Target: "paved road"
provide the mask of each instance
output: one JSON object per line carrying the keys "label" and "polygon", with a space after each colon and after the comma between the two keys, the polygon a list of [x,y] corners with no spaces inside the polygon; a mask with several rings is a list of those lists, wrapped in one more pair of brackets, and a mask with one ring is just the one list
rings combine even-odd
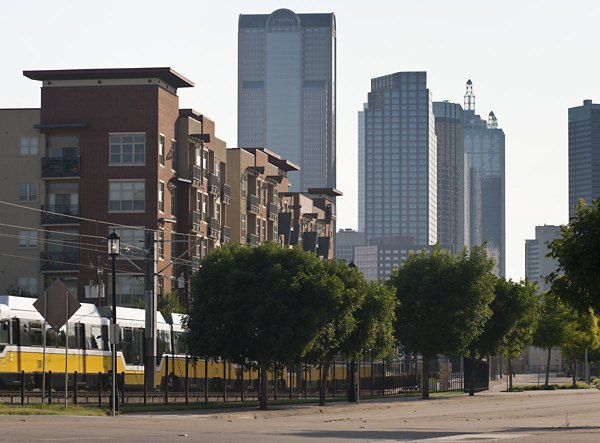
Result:
{"label": "paved road", "polygon": [[0,417],[0,442],[108,442],[123,441],[128,443],[147,442],[271,442],[374,442],[378,443],[403,441],[430,442],[478,442],[503,441],[520,443],[525,442],[600,442],[600,390],[592,390],[504,393],[492,391],[470,398],[466,396],[449,396],[426,401],[411,399],[364,402],[359,405],[340,404],[323,408],[312,406],[290,407],[264,412],[254,410],[207,412],[125,415],[117,417],[66,417],[54,416]]}

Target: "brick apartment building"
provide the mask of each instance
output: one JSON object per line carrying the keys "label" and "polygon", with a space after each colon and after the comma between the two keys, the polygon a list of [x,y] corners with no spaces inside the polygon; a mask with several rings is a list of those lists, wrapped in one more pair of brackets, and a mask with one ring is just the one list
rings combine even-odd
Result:
{"label": "brick apartment building", "polygon": [[[103,291],[109,281],[109,259],[106,252],[106,238],[113,230],[121,236],[121,255],[117,261],[117,296],[119,305],[134,306],[143,298],[145,286],[145,231],[153,231],[155,240],[155,291],[160,294],[178,289],[177,278],[183,276],[185,281],[207,253],[228,241],[257,245],[264,241],[281,241],[288,225],[281,225],[281,212],[290,212],[287,173],[299,168],[266,148],[245,148],[227,149],[225,142],[215,137],[215,123],[193,109],[180,109],[177,89],[194,86],[192,82],[169,68],[128,68],[33,71],[24,71],[28,78],[42,82],[40,109],[0,110],[0,147],[6,162],[0,171],[10,185],[3,189],[2,202],[18,204],[0,220],[0,240],[4,253],[0,258],[0,293],[10,287],[23,289],[32,294],[38,293],[59,277],[80,300],[106,303],[105,299],[90,298]],[[305,241],[303,247],[328,258],[332,257],[331,243],[335,210],[332,197],[341,193],[323,188],[310,199],[311,192],[303,194],[302,205],[315,221],[308,224],[294,223],[315,238],[329,237],[329,248],[325,248],[326,240],[318,240],[319,248]]]}

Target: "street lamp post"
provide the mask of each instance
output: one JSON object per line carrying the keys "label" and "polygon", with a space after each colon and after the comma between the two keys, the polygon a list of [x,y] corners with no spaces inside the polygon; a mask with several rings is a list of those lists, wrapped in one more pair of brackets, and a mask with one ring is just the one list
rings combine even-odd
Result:
{"label": "street lamp post", "polygon": [[[348,402],[355,403],[359,403],[359,388],[356,384],[355,377],[355,360],[354,355],[351,360],[350,366],[350,370],[348,386]],[[353,260],[347,265],[353,269],[357,267]],[[360,375],[358,381],[360,384]]]}
{"label": "street lamp post", "polygon": [[120,237],[114,230],[108,237],[108,253],[112,259],[112,313],[111,332],[112,360],[112,391],[111,395],[112,403],[112,415],[116,416],[116,369],[116,346],[117,340],[116,333],[117,335],[116,299],[116,258],[120,253]]}

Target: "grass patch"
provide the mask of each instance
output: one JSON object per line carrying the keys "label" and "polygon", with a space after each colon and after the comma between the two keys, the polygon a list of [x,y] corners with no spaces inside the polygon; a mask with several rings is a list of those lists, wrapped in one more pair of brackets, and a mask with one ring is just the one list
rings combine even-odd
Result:
{"label": "grass patch", "polygon": [[585,383],[581,382],[577,382],[575,386],[571,384],[549,384],[548,387],[541,385],[540,386],[534,385],[530,385],[514,386],[512,391],[506,390],[502,392],[515,392],[533,391],[556,390],[581,389],[587,389],[590,387]]}
{"label": "grass patch", "polygon": [[21,406],[19,405],[4,405],[0,404],[0,415],[66,415],[89,416],[103,416],[107,414],[107,410],[97,408],[72,405],[65,408],[64,405],[44,405],[38,404]]}

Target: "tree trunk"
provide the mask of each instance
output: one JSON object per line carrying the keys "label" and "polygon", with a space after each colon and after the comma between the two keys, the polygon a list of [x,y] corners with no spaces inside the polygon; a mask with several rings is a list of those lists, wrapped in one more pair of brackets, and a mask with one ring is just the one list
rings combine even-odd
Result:
{"label": "tree trunk", "polygon": [[326,400],[326,396],[328,385],[328,376],[330,367],[330,363],[328,362],[322,365],[321,378],[319,384],[319,406],[325,406]]}
{"label": "tree trunk", "polygon": [[422,360],[422,399],[429,399],[429,369],[430,357],[423,355]]}
{"label": "tree trunk", "polygon": [[576,388],[577,384],[576,383],[576,378],[577,364],[576,360],[575,360],[572,365],[573,370],[572,371],[572,387],[575,388]]}
{"label": "tree trunk", "polygon": [[470,367],[471,365],[470,371],[469,392],[469,396],[474,396],[475,394],[475,389],[476,373],[477,367],[479,362],[476,360],[476,356],[471,354],[470,359]]}
{"label": "tree trunk", "polygon": [[259,405],[259,409],[266,410],[268,406],[268,366],[267,362],[260,362],[260,369],[261,371],[260,376],[260,392]]}
{"label": "tree trunk", "polygon": [[548,389],[549,383],[549,372],[550,368],[551,352],[551,347],[548,348],[548,353],[546,369],[545,376],[545,389]]}
{"label": "tree trunk", "polygon": [[512,361],[509,357],[507,363],[508,363],[509,387],[508,389],[510,393],[511,392],[513,391],[513,376]]}

